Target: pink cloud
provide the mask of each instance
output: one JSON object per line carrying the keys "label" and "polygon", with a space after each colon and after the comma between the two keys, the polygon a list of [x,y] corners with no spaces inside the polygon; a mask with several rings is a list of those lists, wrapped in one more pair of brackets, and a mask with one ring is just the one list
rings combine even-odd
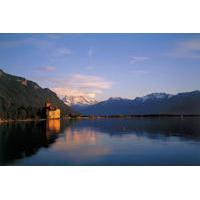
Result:
{"label": "pink cloud", "polygon": [[109,89],[111,88],[113,83],[109,81],[106,81],[103,77],[87,75],[79,74],[74,74],[70,76],[66,79],[58,81],[60,82],[54,87],[52,87],[52,90],[56,92],[59,96],[63,96],[67,95],[74,96],[85,96],[94,98],[97,94],[101,94],[104,90]]}

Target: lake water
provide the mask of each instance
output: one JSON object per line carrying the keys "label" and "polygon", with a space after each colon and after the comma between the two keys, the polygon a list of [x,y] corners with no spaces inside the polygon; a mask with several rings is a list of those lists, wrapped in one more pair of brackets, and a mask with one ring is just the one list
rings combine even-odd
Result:
{"label": "lake water", "polygon": [[121,119],[91,119],[71,120],[61,121],[57,120],[37,122],[21,122],[4,124],[0,124],[0,165],[37,165],[41,166],[46,165],[118,165],[179,165],[200,165],[200,118],[196,117],[178,118],[172,117],[170,118],[143,118]]}

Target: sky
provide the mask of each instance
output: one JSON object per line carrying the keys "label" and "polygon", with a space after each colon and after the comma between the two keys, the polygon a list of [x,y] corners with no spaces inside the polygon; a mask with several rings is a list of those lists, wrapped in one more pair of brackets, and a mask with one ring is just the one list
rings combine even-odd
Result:
{"label": "sky", "polygon": [[65,95],[76,96],[80,95],[94,98],[100,101],[111,97],[134,98],[157,92],[164,92],[172,94],[196,90],[200,90],[199,78],[200,74],[200,34],[79,34],[59,34],[53,33],[51,34],[0,34],[0,68],[7,73],[23,77],[36,82],[42,87],[49,88],[55,92],[61,97]]}

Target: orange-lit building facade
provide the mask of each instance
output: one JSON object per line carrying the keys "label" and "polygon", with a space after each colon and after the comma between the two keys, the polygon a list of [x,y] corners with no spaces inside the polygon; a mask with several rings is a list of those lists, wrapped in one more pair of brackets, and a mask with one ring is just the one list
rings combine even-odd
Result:
{"label": "orange-lit building facade", "polygon": [[48,102],[47,102],[45,107],[46,111],[46,118],[49,119],[60,119],[60,109],[59,109],[55,106]]}

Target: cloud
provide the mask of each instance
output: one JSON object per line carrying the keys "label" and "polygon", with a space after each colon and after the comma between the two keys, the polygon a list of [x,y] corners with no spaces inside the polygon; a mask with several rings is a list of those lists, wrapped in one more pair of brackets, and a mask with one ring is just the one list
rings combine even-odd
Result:
{"label": "cloud", "polygon": [[95,98],[96,97],[96,93],[89,93],[82,91],[74,89],[71,89],[60,87],[56,88],[52,88],[52,89],[58,96],[62,97],[66,95],[71,96],[84,96],[92,98]]}
{"label": "cloud", "polygon": [[192,39],[194,40],[189,40],[176,43],[174,48],[168,53],[166,54],[169,56],[180,58],[185,58],[196,59],[200,59],[200,39]]}
{"label": "cloud", "polygon": [[50,66],[45,66],[37,68],[37,70],[41,71],[50,72],[57,70],[56,69],[56,67]]}
{"label": "cloud", "polygon": [[146,61],[150,59],[149,57],[141,56],[130,56],[130,60],[131,58],[130,63],[132,64],[140,62],[142,62]]}
{"label": "cloud", "polygon": [[86,75],[80,74],[73,74],[64,79],[59,78],[59,80],[55,81],[54,82],[54,86],[53,86],[50,88],[60,96],[70,95],[71,96],[85,96],[95,98],[97,94],[99,94],[103,93],[103,91],[111,88],[113,84],[112,82],[108,81],[106,81],[103,77],[97,76]]}
{"label": "cloud", "polygon": [[80,89],[95,89],[99,90],[104,89],[109,89],[111,86],[111,82],[106,81],[101,77],[97,76],[93,76],[78,74],[73,74],[75,75],[71,76],[71,84],[76,87]]}

